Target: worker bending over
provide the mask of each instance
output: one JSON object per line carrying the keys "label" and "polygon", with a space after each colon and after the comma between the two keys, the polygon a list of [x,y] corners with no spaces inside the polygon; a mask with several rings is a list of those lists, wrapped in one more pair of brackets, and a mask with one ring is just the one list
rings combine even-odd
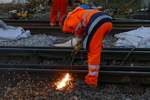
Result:
{"label": "worker bending over", "polygon": [[[68,15],[64,22],[63,29],[63,31],[67,33],[71,33],[77,37],[73,39],[73,42],[73,46],[75,46],[80,42],[84,43],[83,44],[83,48],[87,50],[88,52],[88,73],[85,77],[85,83],[91,86],[97,86],[98,78],[100,67],[101,55],[101,51],[103,43],[102,43],[104,38],[108,32],[110,32],[112,28],[112,18],[103,12],[96,9],[90,9],[86,6],[82,6],[81,4],[81,6],[76,8],[71,12]],[[65,42],[63,46],[63,44],[56,44],[55,46],[61,47],[66,45]],[[78,41],[76,42],[74,42],[74,41]]]}

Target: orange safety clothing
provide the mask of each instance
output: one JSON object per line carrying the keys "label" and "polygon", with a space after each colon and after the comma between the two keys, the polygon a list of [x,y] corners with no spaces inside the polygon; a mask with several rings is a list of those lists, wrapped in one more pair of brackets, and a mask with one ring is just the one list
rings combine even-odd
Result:
{"label": "orange safety clothing", "polygon": [[60,12],[59,15],[60,15],[59,18],[59,25],[62,25],[63,17],[65,16],[67,9],[68,4],[68,0],[52,0],[52,5],[50,9],[50,21],[52,22],[50,22],[52,26],[56,24],[56,20],[58,12]]}
{"label": "orange safety clothing", "polygon": [[[93,36],[91,41],[89,45],[88,52],[88,60],[89,72],[85,79],[85,81],[87,84],[91,84],[92,85],[97,86],[97,80],[98,82],[97,78],[100,70],[99,66],[100,68],[99,64],[100,66],[101,57],[100,59],[101,55],[102,46],[103,42],[102,44],[104,38],[107,32],[108,33],[112,28],[112,24],[111,22],[107,22],[105,23],[101,26],[100,27],[94,34],[94,36]],[[95,66],[95,68],[90,68],[90,66]],[[90,80],[95,80],[94,82]],[[91,77],[92,76],[94,77]]]}
{"label": "orange safety clothing", "polygon": [[102,42],[105,36],[112,28],[112,24],[111,20],[112,18],[104,13],[97,10],[87,10],[79,7],[74,10],[75,11],[70,12],[65,20],[63,28],[64,33],[65,32],[72,33],[77,36],[81,37],[83,41],[83,48],[87,50],[88,50],[88,65],[89,71],[85,78],[85,81],[88,85],[97,86],[97,80],[100,68],[100,61],[102,45],[103,44]]}
{"label": "orange safety clothing", "polygon": [[97,86],[98,81],[98,77],[96,76],[90,75],[86,75],[85,78],[85,83],[90,86],[95,87]]}
{"label": "orange safety clothing", "polygon": [[[85,24],[83,25],[87,25],[92,15],[100,11],[96,10],[91,10],[91,11],[83,9],[84,8],[78,7],[76,9],[71,12],[69,12],[67,17],[64,22],[63,29],[63,31],[67,33],[71,33],[75,35],[80,37],[81,36],[82,36],[84,32],[84,28],[81,27],[83,26],[79,27],[79,29],[76,29],[78,25]],[[82,20],[83,19],[85,20]],[[75,31],[76,30],[78,31]]]}

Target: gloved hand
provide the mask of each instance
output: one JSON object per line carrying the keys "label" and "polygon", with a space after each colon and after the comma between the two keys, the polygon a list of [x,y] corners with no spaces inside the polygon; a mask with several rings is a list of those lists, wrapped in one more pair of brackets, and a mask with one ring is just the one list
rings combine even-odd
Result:
{"label": "gloved hand", "polygon": [[77,37],[73,38],[68,41],[64,43],[60,43],[53,45],[56,47],[75,47],[81,39]]}
{"label": "gloved hand", "polygon": [[76,54],[81,50],[82,46],[82,44],[80,40],[74,47],[73,53]]}

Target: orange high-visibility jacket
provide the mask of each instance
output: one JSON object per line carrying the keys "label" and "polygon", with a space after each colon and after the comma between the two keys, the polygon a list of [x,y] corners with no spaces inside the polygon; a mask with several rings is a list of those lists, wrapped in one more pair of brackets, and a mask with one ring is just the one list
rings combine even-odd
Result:
{"label": "orange high-visibility jacket", "polygon": [[[70,33],[71,33],[77,36],[81,37],[83,35],[84,31],[85,28],[89,21],[92,16],[93,15],[98,12],[101,12],[97,10],[86,10],[80,7],[77,7],[76,9],[69,13],[67,17],[64,22],[63,28],[63,32]],[[83,25],[80,25],[81,24]],[[78,27],[79,26],[81,27]]]}

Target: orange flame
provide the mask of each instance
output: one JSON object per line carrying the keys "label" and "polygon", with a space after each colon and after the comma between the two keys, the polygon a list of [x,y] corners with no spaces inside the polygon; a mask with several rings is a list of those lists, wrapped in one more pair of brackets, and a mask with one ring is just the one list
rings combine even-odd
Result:
{"label": "orange flame", "polygon": [[57,82],[56,85],[56,90],[61,90],[67,86],[68,84],[69,86],[69,84],[72,79],[70,74],[68,73],[66,73],[63,79]]}

